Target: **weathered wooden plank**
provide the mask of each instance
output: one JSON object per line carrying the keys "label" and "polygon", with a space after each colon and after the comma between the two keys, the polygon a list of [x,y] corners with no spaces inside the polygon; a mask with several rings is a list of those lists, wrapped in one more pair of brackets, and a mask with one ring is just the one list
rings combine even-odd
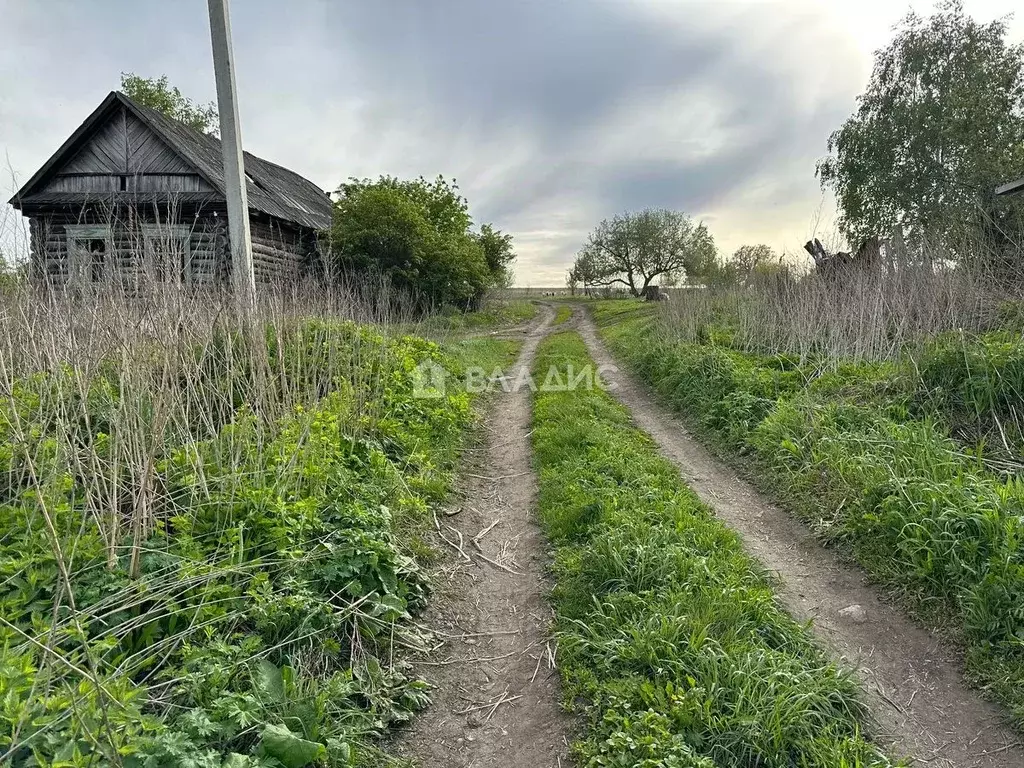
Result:
{"label": "weathered wooden plank", "polygon": [[132,191],[145,192],[192,192],[211,191],[208,184],[203,181],[199,175],[169,174],[146,173],[132,177]]}
{"label": "weathered wooden plank", "polygon": [[188,163],[154,135],[150,133],[141,144],[131,147],[130,166],[134,171],[144,173],[183,173],[195,170]]}
{"label": "weathered wooden plank", "polygon": [[82,193],[108,193],[118,191],[119,187],[119,176],[116,176],[105,174],[92,174],[68,176],[57,176],[50,180],[41,190],[45,193],[75,192]]}
{"label": "weathered wooden plank", "polygon": [[126,173],[128,169],[127,164],[124,112],[122,110],[111,115],[110,119],[97,130],[82,149],[57,172],[69,173]]}
{"label": "weathered wooden plank", "polygon": [[128,158],[128,166],[134,173],[180,173],[195,172],[194,168],[166,144],[143,123],[132,115],[128,115],[126,135]]}

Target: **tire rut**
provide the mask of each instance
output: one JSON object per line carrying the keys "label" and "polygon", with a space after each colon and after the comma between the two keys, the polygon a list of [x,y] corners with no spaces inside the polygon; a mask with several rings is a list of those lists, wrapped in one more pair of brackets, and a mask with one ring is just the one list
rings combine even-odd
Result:
{"label": "tire rut", "polygon": [[[425,619],[440,644],[430,658],[419,661],[417,672],[433,685],[432,703],[397,740],[398,753],[422,767],[469,768],[555,768],[568,767],[571,720],[561,707],[560,679],[554,665],[555,644],[549,632],[552,614],[548,601],[547,544],[534,516],[537,487],[530,442],[531,400],[529,388],[519,387],[517,391],[499,391],[492,396],[481,443],[468,451],[473,457],[465,468],[462,501],[438,519],[440,534],[455,557],[444,566],[439,593]],[[531,367],[538,344],[550,330],[555,311],[542,304],[542,314],[527,335],[509,380]]]}
{"label": "tire rut", "polygon": [[[844,668],[851,668],[864,686],[865,699],[878,725],[878,741],[896,756],[908,755],[925,764],[945,768],[1020,768],[1024,763],[1024,744],[1005,723],[1005,712],[969,689],[962,675],[959,656],[897,608],[884,602],[861,569],[843,562],[823,546],[803,524],[764,498],[699,444],[669,410],[661,406],[629,375],[621,371],[606,374],[613,395],[629,409],[635,422],[654,439],[663,454],[679,468],[685,481],[725,523],[742,535],[747,550],[778,578],[777,595],[796,620],[813,622],[813,632]],[[597,365],[614,366],[615,360],[602,343],[588,314],[576,305],[573,320]],[[860,610],[844,611],[858,605]]]}

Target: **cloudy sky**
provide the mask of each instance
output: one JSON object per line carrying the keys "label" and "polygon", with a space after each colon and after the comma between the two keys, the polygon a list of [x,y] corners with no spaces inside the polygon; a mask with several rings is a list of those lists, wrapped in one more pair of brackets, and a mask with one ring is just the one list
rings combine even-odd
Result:
{"label": "cloudy sky", "polygon": [[[777,0],[773,2],[614,0],[232,0],[232,19],[244,143],[249,151],[296,170],[329,190],[351,176],[455,176],[478,222],[490,221],[517,238],[519,285],[558,285],[585,235],[598,220],[621,211],[649,206],[680,208],[707,222],[725,254],[746,242],[764,242],[795,254],[810,234],[832,232],[833,202],[821,194],[813,172],[829,134],[851,112],[870,72],[872,51],[889,41],[892,26],[911,8],[927,13],[932,3],[871,0]],[[205,0],[0,0],[0,148],[15,179],[25,181],[119,81],[122,70],[153,77],[163,74],[195,100],[215,99]],[[965,0],[969,12],[984,21],[1010,13],[1019,0]],[[1011,23],[1011,38],[1024,39],[1024,17]]]}

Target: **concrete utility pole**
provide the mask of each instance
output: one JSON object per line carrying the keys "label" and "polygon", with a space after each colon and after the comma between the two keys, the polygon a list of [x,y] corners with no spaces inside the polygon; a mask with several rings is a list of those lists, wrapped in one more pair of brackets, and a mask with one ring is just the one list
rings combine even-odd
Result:
{"label": "concrete utility pole", "polygon": [[255,295],[255,284],[242,144],[237,103],[233,54],[231,40],[228,0],[208,0],[214,64],[217,89],[231,253],[232,274],[237,297],[245,309],[253,307]]}

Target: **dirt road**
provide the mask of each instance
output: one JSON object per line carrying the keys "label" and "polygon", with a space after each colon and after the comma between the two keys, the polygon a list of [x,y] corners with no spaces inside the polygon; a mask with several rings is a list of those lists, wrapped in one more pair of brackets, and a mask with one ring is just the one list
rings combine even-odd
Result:
{"label": "dirt road", "polygon": [[[453,557],[426,620],[442,645],[418,669],[434,686],[432,707],[417,717],[397,745],[399,752],[424,768],[555,768],[569,767],[570,718],[561,710],[559,680],[554,661],[555,645],[548,632],[552,616],[546,597],[550,587],[546,577],[546,545],[534,515],[537,482],[531,466],[530,426],[531,416],[530,390],[524,386],[521,391],[494,394],[481,443],[473,448],[460,500],[437,523]],[[506,372],[512,382],[522,368],[529,370],[538,344],[548,331],[555,312],[544,305],[539,320],[526,333],[514,370]]]}
{"label": "dirt road", "polygon": [[[708,453],[669,410],[658,405],[644,388],[622,371],[608,376],[615,396],[629,408],[637,424],[654,438],[664,455],[678,466],[684,479],[725,523],[742,535],[747,550],[780,579],[777,593],[789,612],[800,621],[813,620],[814,633],[841,663],[856,670],[881,730],[881,742],[892,745],[891,753],[910,755],[922,764],[947,768],[1019,768],[1024,765],[1024,748],[1019,737],[1002,724],[1003,713],[965,685],[958,658],[900,610],[880,600],[878,591],[868,584],[864,572],[839,560],[834,553],[824,548],[804,525],[766,500],[725,465]],[[593,358],[600,365],[614,365],[615,361],[599,339],[589,317],[577,306],[572,321],[583,336]]]}

